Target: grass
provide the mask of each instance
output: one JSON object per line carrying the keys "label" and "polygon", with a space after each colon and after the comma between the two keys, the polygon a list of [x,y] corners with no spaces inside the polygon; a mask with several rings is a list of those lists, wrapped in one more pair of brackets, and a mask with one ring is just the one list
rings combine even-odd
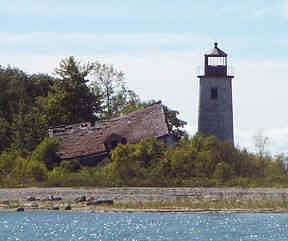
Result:
{"label": "grass", "polygon": [[182,200],[170,201],[155,201],[137,202],[115,203],[113,206],[113,208],[126,210],[124,209],[150,210],[148,209],[157,210],[172,210],[203,211],[235,211],[239,210],[248,211],[288,211],[288,200],[264,200],[266,201],[258,200],[197,200],[190,200],[180,199]]}
{"label": "grass", "polygon": [[[254,212],[261,211],[284,212],[288,212],[288,200],[250,200],[252,199],[244,200],[209,200],[193,199],[195,200],[187,199],[178,199],[176,200],[171,200],[147,201],[143,202],[137,201],[123,202],[115,201],[113,205],[106,205],[88,206],[84,203],[68,202],[74,210],[90,210],[123,211],[198,211],[208,212],[211,211],[240,211]],[[4,209],[14,209],[20,207],[24,207],[36,210],[48,210],[58,205],[62,210],[67,203],[59,202],[40,201],[32,204],[28,202],[10,201],[4,201],[0,203],[0,207]]]}

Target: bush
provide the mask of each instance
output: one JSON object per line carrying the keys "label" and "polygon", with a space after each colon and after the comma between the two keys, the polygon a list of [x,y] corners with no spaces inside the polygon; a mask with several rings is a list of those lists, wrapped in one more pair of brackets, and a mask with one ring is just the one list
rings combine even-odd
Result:
{"label": "bush", "polygon": [[18,156],[21,156],[21,152],[18,150],[8,150],[10,151],[5,151],[1,153],[0,158],[0,172],[2,176],[5,176],[9,174],[13,168],[15,164],[15,161]]}
{"label": "bush", "polygon": [[67,170],[67,171],[71,172],[75,172],[79,171],[81,167],[80,163],[78,159],[74,159],[70,160],[65,160],[60,163],[60,167]]}
{"label": "bush", "polygon": [[50,186],[169,186],[213,187],[218,186],[259,187],[265,186],[282,187],[288,187],[288,177],[284,168],[286,158],[282,156],[275,159],[267,156],[261,157],[236,148],[229,143],[219,143],[212,137],[205,138],[197,135],[193,138],[183,140],[174,147],[170,147],[155,139],[143,140],[136,144],[119,145],[111,152],[111,160],[105,160],[95,167],[87,167],[81,166],[78,159],[62,161],[59,165],[56,153],[59,141],[53,138],[46,139],[35,149],[30,157],[16,150],[4,151],[0,156],[0,180],[2,185],[7,186],[41,185]]}
{"label": "bush", "polygon": [[40,182],[47,180],[47,169],[44,163],[19,156],[17,156],[13,161],[13,166],[8,170],[6,170],[7,174],[2,180],[3,184],[6,186],[23,186]]}
{"label": "bush", "polygon": [[213,176],[215,178],[221,181],[222,182],[223,182],[229,179],[231,175],[231,168],[227,163],[223,162],[219,162],[216,166]]}
{"label": "bush", "polygon": [[46,165],[42,162],[37,161],[33,160],[30,160],[28,164],[27,170],[28,174],[34,181],[38,182],[42,182],[47,180],[48,176],[48,171]]}
{"label": "bush", "polygon": [[39,161],[43,161],[48,169],[48,170],[52,170],[60,161],[59,158],[56,153],[58,150],[59,146],[59,142],[60,142],[59,138],[45,138],[35,149],[32,153],[31,158],[33,160]]}

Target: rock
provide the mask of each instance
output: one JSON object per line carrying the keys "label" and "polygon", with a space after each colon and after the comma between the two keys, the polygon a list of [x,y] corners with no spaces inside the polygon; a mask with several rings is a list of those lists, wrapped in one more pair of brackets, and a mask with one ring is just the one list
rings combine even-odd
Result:
{"label": "rock", "polygon": [[52,211],[53,210],[55,211],[60,210],[60,208],[56,206],[57,207],[52,207]]}
{"label": "rock", "polygon": [[82,196],[77,198],[74,200],[77,202],[83,202],[87,201],[86,196]]}
{"label": "rock", "polygon": [[18,212],[24,212],[24,208],[22,207],[20,207],[15,210]]}
{"label": "rock", "polygon": [[72,210],[72,207],[69,205],[68,205],[63,209],[66,211]]}
{"label": "rock", "polygon": [[63,199],[60,197],[55,197],[52,195],[48,197],[47,200],[50,201],[60,201]]}
{"label": "rock", "polygon": [[88,205],[113,205],[114,203],[114,201],[112,200],[99,200],[95,201],[91,201],[86,204]]}
{"label": "rock", "polygon": [[88,202],[93,201],[96,199],[93,197],[89,197],[87,200]]}
{"label": "rock", "polygon": [[56,197],[52,200],[55,201],[61,201],[63,199],[60,197]]}
{"label": "rock", "polygon": [[27,201],[39,201],[40,199],[33,196],[29,196],[27,199]]}

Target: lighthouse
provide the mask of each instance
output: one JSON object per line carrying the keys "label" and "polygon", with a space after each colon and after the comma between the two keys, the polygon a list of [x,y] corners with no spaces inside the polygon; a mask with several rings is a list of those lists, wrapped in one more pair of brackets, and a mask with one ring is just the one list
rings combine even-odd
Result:
{"label": "lighthouse", "polygon": [[205,136],[215,136],[220,141],[229,141],[234,142],[233,125],[233,114],[232,91],[232,80],[234,76],[227,74],[227,54],[219,48],[217,43],[214,43],[214,47],[208,53],[204,55],[204,75],[198,75],[200,82],[199,108],[198,125],[198,134]]}

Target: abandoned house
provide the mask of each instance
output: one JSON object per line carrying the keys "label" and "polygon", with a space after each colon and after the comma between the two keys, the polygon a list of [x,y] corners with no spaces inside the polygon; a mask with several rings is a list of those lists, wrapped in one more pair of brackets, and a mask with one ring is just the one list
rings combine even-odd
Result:
{"label": "abandoned house", "polygon": [[169,134],[164,111],[161,102],[158,102],[124,116],[107,120],[97,121],[93,126],[89,123],[82,123],[57,127],[49,130],[49,137],[58,136],[62,137],[58,155],[61,160],[79,159],[81,164],[86,165],[94,165],[105,158],[109,156],[110,151],[115,148],[119,144],[136,143],[143,139],[148,139],[153,137],[163,141],[168,144],[173,144],[173,139]]}

